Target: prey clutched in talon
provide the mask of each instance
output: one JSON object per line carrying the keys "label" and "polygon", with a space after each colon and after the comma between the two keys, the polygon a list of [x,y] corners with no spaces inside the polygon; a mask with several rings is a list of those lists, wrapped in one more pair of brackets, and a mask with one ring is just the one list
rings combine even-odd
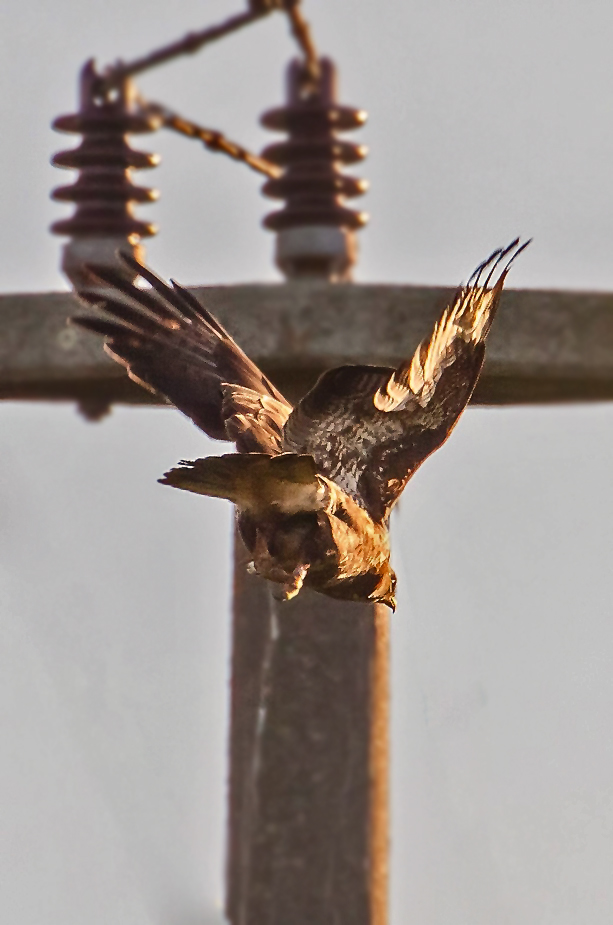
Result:
{"label": "prey clutched in talon", "polygon": [[283,586],[283,599],[288,601],[295,597],[298,594],[302,587],[309,568],[308,564],[298,566],[293,572],[291,580]]}

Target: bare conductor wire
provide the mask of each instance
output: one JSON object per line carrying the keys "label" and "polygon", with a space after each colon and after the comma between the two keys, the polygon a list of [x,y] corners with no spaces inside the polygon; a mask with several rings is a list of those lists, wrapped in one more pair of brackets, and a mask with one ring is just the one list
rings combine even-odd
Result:
{"label": "bare conductor wire", "polygon": [[218,25],[196,32],[189,33],[181,39],[156,50],[147,55],[127,63],[121,61],[107,69],[100,82],[99,91],[102,95],[111,88],[115,87],[127,78],[143,72],[185,54],[192,54],[197,52],[207,44],[222,38],[229,34],[262,18],[271,11],[266,8],[259,7],[237,15]]}
{"label": "bare conductor wire", "polygon": [[222,132],[202,126],[180,115],[161,104],[147,101],[141,98],[139,102],[140,109],[145,116],[152,116],[160,120],[161,125],[186,137],[193,138],[201,141],[208,150],[222,153],[237,161],[245,164],[255,171],[271,178],[279,178],[283,172],[281,168],[265,158],[255,154],[244,147],[228,138]]}

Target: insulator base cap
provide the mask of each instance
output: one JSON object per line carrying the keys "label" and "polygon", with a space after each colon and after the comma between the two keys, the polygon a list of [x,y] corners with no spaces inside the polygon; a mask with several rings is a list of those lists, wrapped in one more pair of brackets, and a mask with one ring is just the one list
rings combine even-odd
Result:
{"label": "insulator base cap", "polygon": [[306,225],[299,227],[291,227],[280,230],[277,235],[275,257],[277,265],[288,279],[311,278],[326,279],[332,283],[351,280],[351,270],[357,259],[357,239],[352,230],[326,225]]}
{"label": "insulator base cap", "polygon": [[101,236],[76,237],[65,244],[62,250],[61,269],[73,286],[77,293],[83,290],[90,292],[100,289],[101,295],[104,290],[99,281],[93,278],[86,269],[87,264],[110,267],[121,272],[132,282],[137,276],[118,260],[118,252],[127,253],[133,256],[142,264],[145,259],[145,250],[136,238],[132,242],[123,235],[113,236]]}

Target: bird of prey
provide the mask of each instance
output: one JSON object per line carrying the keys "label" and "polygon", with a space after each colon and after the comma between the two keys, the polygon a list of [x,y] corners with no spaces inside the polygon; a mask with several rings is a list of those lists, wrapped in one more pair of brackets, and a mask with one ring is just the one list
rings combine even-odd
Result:
{"label": "bird of prey", "polygon": [[173,281],[169,286],[129,255],[120,257],[128,269],[150,285],[140,289],[118,270],[100,266],[87,267],[106,288],[78,292],[84,302],[103,310],[105,317],[75,317],[72,322],[105,338],[105,351],[126,367],[132,379],[165,397],[212,438],[235,442],[237,453],[182,462],[159,479],[164,484],[204,495],[228,499],[236,505],[239,531],[252,558],[250,569],[281,586],[284,599],[293,598],[304,585],[335,598],[383,603],[394,609],[396,577],[391,567],[388,528],[391,511],[408,481],[425,459],[445,442],[471,397],[483,364],[485,344],[511,264],[527,245],[515,240],[486,259],[462,287],[410,359],[395,369],[377,366],[344,366],[327,371],[294,408],[245,354],[216,319],[193,295]]}

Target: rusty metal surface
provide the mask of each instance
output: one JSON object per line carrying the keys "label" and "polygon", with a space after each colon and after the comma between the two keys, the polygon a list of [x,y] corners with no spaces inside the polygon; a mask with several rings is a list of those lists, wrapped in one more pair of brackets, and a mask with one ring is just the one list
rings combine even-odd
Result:
{"label": "rusty metal surface", "polygon": [[257,925],[270,922],[300,925],[385,925],[387,894],[387,816],[388,610],[384,607],[337,602],[307,590],[290,603],[277,603],[271,595],[271,585],[245,572],[246,551],[238,540],[235,568],[227,912],[232,925]]}
{"label": "rusty metal surface", "polygon": [[[394,365],[410,355],[421,338],[427,333],[453,290],[432,287],[296,282],[288,283],[201,288],[193,290],[225,324],[245,351],[293,397],[307,387],[322,370],[338,364],[368,362]],[[506,292],[489,340],[485,370],[474,400],[484,405],[613,398],[613,294],[510,290]],[[129,382],[122,369],[102,353],[99,338],[66,326],[66,318],[81,308],[69,293],[0,296],[0,398],[83,400],[92,398],[134,403],[155,401],[153,396]]]}
{"label": "rusty metal surface", "polygon": [[155,50],[144,56],[129,62],[120,62],[107,68],[100,81],[99,92],[104,92],[116,86],[126,79],[168,62],[179,56],[196,53],[207,44],[220,39],[242,28],[255,22],[272,11],[274,7],[263,3],[252,3],[249,10],[233,16],[220,24],[197,31],[189,33],[180,39]]}
{"label": "rusty metal surface", "polygon": [[252,169],[257,172],[271,178],[276,178],[282,175],[282,169],[264,158],[254,154],[243,146],[228,138],[224,133],[201,125],[179,114],[161,103],[147,100],[140,96],[139,101],[140,108],[145,115],[150,114],[160,120],[162,126],[183,136],[201,141],[208,150],[222,153],[239,162],[244,163]]}

